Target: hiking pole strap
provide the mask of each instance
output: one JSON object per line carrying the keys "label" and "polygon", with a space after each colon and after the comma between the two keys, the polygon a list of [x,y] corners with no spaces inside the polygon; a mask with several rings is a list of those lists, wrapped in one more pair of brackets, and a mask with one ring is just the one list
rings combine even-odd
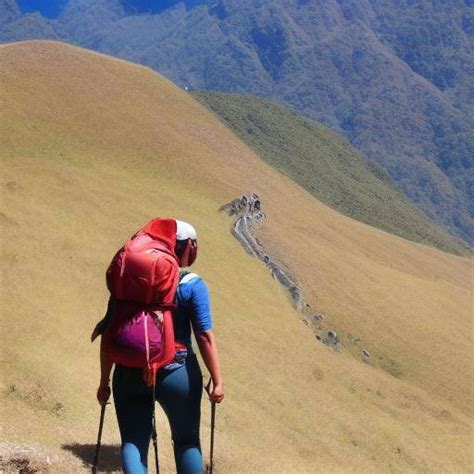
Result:
{"label": "hiking pole strap", "polygon": [[100,449],[101,445],[101,440],[102,434],[105,415],[105,412],[107,403],[104,403],[101,407],[101,411],[100,418],[98,436],[96,446],[96,450],[92,469],[92,473],[95,474],[97,473],[98,462]]}

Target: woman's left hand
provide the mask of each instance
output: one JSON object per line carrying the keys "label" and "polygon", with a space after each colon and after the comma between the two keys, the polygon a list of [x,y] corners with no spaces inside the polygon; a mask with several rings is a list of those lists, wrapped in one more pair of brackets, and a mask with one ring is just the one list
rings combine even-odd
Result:
{"label": "woman's left hand", "polygon": [[98,389],[97,392],[97,399],[100,405],[105,405],[108,401],[110,397],[111,393],[110,385],[108,384],[101,384]]}

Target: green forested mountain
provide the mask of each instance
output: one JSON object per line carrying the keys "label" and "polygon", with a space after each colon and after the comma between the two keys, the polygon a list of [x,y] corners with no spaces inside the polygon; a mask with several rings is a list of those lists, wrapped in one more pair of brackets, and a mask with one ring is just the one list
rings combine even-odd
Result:
{"label": "green forested mountain", "polygon": [[472,169],[474,153],[474,26],[472,2],[460,0],[389,0],[382,2],[374,0],[169,0],[160,3],[142,0],[57,0],[57,18],[48,18],[32,7],[33,0],[0,0],[0,41],[7,42],[30,38],[59,39],[151,66],[182,86],[192,89],[248,93],[278,100],[342,134],[361,152],[384,167],[408,197],[430,217],[470,243],[474,242]]}
{"label": "green forested mountain", "polygon": [[359,154],[347,141],[324,126],[302,116],[275,102],[251,96],[210,92],[202,92],[192,94],[217,115],[230,128],[265,160],[291,178],[322,202],[350,217],[413,241],[432,245],[446,251],[464,255],[470,251],[468,245],[444,231],[408,201],[381,166]]}

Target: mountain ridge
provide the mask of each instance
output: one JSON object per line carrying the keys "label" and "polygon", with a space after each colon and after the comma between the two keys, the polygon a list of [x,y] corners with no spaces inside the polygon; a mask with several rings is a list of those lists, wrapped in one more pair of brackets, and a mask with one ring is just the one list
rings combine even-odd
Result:
{"label": "mountain ridge", "polygon": [[278,103],[256,97],[212,92],[195,92],[191,94],[212,111],[262,158],[292,179],[321,201],[345,215],[416,242],[420,242],[461,255],[469,255],[470,247],[456,240],[440,229],[407,200],[383,168],[359,154],[342,138],[329,129],[286,108]]}

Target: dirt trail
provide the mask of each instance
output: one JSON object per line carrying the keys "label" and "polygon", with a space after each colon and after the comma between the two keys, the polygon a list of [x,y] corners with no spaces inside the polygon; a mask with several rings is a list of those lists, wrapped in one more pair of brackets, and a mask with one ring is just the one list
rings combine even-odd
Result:
{"label": "dirt trail", "polygon": [[269,270],[273,278],[286,288],[294,307],[301,316],[302,322],[312,329],[317,340],[337,351],[342,350],[342,345],[337,336],[336,331],[322,329],[324,314],[313,310],[309,304],[305,301],[302,290],[294,278],[284,271],[281,265],[270,256],[255,235],[255,227],[261,223],[266,217],[261,207],[261,202],[258,194],[252,193],[235,199],[219,208],[218,212],[224,212],[234,219],[231,229],[231,233],[241,244],[247,253],[263,262]]}

